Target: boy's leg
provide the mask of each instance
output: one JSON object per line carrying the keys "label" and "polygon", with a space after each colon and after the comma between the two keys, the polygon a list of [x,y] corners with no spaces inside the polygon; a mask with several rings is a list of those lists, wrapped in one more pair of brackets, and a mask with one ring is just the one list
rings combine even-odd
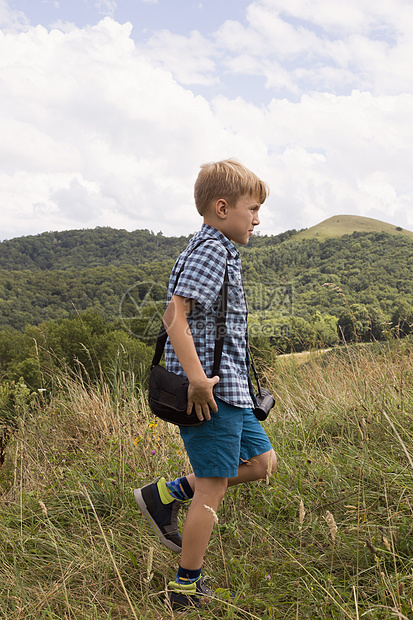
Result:
{"label": "boy's leg", "polygon": [[[246,482],[262,479],[274,472],[276,465],[276,453],[271,449],[250,459],[239,466],[237,476],[232,478],[214,477],[196,477],[193,473],[179,480],[181,486],[194,494],[184,525],[182,539],[182,553],[176,581],[168,583],[169,599],[173,609],[200,604],[205,596],[209,597],[212,593],[204,584],[202,578],[202,567],[204,555],[210,539],[215,519],[213,511],[216,512],[225,494],[227,487]],[[180,532],[174,531],[174,545],[170,544],[169,536],[161,538],[166,545],[175,551],[179,551],[180,540],[175,537]],[[150,486],[153,492],[154,482]],[[155,523],[155,532],[159,527]],[[177,500],[172,500],[175,505]]]}
{"label": "boy's leg", "polygon": [[215,515],[227,489],[227,478],[213,477],[196,477],[192,474],[189,478],[194,486],[194,495],[184,523],[182,538],[182,554],[176,580],[168,583],[168,596],[172,608],[178,610],[192,605],[197,606],[207,601],[212,594],[211,590],[204,584],[202,574],[202,566],[205,553],[214,525]]}
{"label": "boy's leg", "polygon": [[234,486],[238,484],[248,482],[265,479],[267,475],[272,475],[275,471],[277,462],[277,458],[274,450],[272,448],[271,450],[250,458],[247,462],[242,463],[239,467],[237,476],[233,478],[228,478],[228,486]]}
{"label": "boy's leg", "polygon": [[219,478],[196,477],[192,474],[186,477],[186,481],[194,491],[194,495],[184,523],[182,535],[182,553],[176,581],[168,583],[168,591],[169,599],[173,609],[182,609],[191,605],[200,605],[205,598],[213,594],[204,584],[202,578],[202,566],[204,557],[210,538],[214,524],[216,513],[228,486],[233,486],[237,484],[262,479],[274,472],[276,465],[276,455],[272,449],[252,458],[238,467],[238,476],[231,478]]}
{"label": "boy's leg", "polygon": [[[239,465],[237,477],[228,478],[228,487],[243,483],[264,479],[266,478],[267,474],[271,475],[275,472],[277,461],[276,452],[272,449],[268,451],[253,457],[248,461]],[[193,473],[185,477],[194,492],[199,479],[197,479]]]}
{"label": "boy's leg", "polygon": [[272,474],[276,466],[276,455],[273,449],[252,458],[239,466],[237,476],[229,479],[216,477],[211,478],[203,477],[197,477],[193,474],[187,476],[186,480],[193,490],[194,495],[184,523],[182,535],[182,550],[180,566],[192,571],[199,570],[202,566],[204,556],[212,531],[215,519],[214,512],[216,513],[228,486],[233,486],[242,483],[265,478],[267,474]]}
{"label": "boy's leg", "polygon": [[[187,500],[184,495],[190,500],[191,492],[196,492],[197,497],[192,500],[192,505],[185,522],[185,529],[188,521],[188,537],[192,536],[192,521],[196,521],[199,513],[201,520],[206,517],[207,510],[202,506],[207,505],[216,511],[224,495],[227,486],[232,486],[242,483],[263,479],[274,472],[276,464],[276,456],[274,451],[270,450],[254,457],[239,466],[237,477],[227,478],[196,478],[193,473],[179,480],[166,483],[163,478],[158,479],[142,488],[135,491],[135,499],[163,543],[169,548],[177,553],[181,551],[182,540],[178,530],[177,516],[179,509]],[[208,535],[208,528],[204,529],[206,542],[200,543],[200,549],[208,544],[213,525],[213,516],[210,512],[212,519],[207,518],[212,528]],[[178,485],[184,493],[183,497],[179,492],[174,495],[174,490]],[[167,485],[172,486],[172,496],[165,490]],[[193,557],[183,558],[190,561],[191,565],[195,562]],[[195,557],[203,557],[201,552],[195,551]]]}
{"label": "boy's leg", "polygon": [[194,496],[187,514],[184,525],[182,535],[182,543],[181,566],[187,569],[195,570],[201,568],[204,556],[212,531],[214,523],[214,513],[209,510],[205,506],[209,507],[216,513],[227,489],[228,481],[226,478],[220,478],[216,477],[212,478],[196,478],[192,474],[188,479],[189,483],[194,483]]}

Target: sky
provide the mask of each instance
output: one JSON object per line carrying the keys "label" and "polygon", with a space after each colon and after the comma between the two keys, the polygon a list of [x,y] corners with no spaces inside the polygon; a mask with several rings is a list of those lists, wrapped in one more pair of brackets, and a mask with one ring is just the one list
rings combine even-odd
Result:
{"label": "sky", "polygon": [[0,0],[0,240],[52,231],[106,226],[129,230],[144,229],[170,236],[187,235],[198,230],[202,222],[193,203],[193,186],[201,163],[235,157],[268,183],[271,193],[261,211],[260,234],[272,234],[310,227],[334,215],[348,214],[376,218],[413,231],[413,4],[412,0],[77,0]]}

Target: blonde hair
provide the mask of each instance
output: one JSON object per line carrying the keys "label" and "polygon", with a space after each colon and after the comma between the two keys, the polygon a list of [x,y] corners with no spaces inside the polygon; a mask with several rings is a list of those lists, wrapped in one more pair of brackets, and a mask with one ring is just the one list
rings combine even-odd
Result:
{"label": "blonde hair", "polygon": [[225,199],[230,206],[234,206],[239,198],[247,194],[257,197],[262,205],[269,193],[269,189],[267,184],[259,179],[255,174],[235,159],[229,159],[221,161],[209,163],[202,165],[194,187],[194,193],[196,208],[203,217],[212,201],[220,199]]}

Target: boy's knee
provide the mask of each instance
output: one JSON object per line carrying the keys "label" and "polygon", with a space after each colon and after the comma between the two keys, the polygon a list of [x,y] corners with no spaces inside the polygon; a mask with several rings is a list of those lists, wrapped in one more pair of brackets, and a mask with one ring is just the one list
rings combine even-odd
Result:
{"label": "boy's knee", "polygon": [[201,493],[212,496],[219,500],[219,503],[223,498],[228,486],[228,478],[222,478],[214,477],[212,478],[205,478],[197,479],[195,488],[197,493]]}
{"label": "boy's knee", "polygon": [[228,480],[226,479],[221,479],[222,481],[221,483],[217,485],[215,492],[216,496],[220,503],[222,501],[224,497],[228,487]]}
{"label": "boy's knee", "polygon": [[277,457],[273,449],[268,452],[264,454],[265,458],[260,460],[261,469],[260,478],[265,478],[269,475],[274,474],[277,464]]}
{"label": "boy's knee", "polygon": [[225,494],[228,487],[228,479],[226,478],[213,478],[212,481],[211,489],[214,494],[222,500]]}

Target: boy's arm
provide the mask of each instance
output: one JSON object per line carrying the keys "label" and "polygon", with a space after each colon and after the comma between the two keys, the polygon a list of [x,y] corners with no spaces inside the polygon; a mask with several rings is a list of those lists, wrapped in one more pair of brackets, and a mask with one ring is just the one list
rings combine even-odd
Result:
{"label": "boy's arm", "polygon": [[219,381],[219,377],[207,378],[198,356],[187,320],[188,315],[193,307],[194,301],[177,295],[173,295],[163,316],[163,321],[173,348],[176,355],[189,381],[187,414],[190,414],[194,404],[197,417],[201,420],[210,420],[210,409],[216,413],[218,409],[213,396],[213,386]]}

